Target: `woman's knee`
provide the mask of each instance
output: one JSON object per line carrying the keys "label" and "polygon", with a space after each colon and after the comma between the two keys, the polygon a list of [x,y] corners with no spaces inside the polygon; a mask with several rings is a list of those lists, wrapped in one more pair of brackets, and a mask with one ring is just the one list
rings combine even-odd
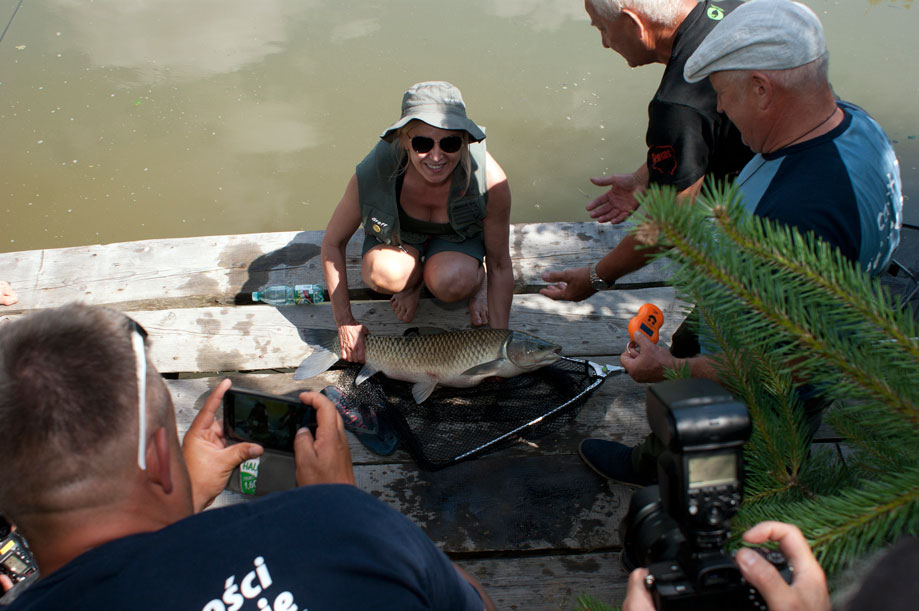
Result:
{"label": "woman's knee", "polygon": [[409,283],[414,267],[414,261],[402,261],[388,257],[366,257],[362,263],[362,280],[373,290],[384,293],[396,293],[406,289]]}
{"label": "woman's knee", "polygon": [[477,291],[481,283],[479,268],[472,268],[468,267],[451,270],[441,268],[437,269],[429,269],[426,265],[425,274],[425,284],[430,292],[437,298],[445,302],[454,302],[469,298]]}

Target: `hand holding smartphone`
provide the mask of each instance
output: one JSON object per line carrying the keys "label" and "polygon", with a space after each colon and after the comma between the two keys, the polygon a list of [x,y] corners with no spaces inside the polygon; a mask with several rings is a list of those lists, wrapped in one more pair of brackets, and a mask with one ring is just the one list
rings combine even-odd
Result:
{"label": "hand holding smartphone", "polygon": [[312,406],[303,404],[297,397],[278,396],[255,391],[230,387],[223,396],[223,412],[224,432],[227,437],[235,440],[258,443],[265,448],[294,454],[293,442],[298,428],[307,427],[315,436],[317,426],[316,411]]}

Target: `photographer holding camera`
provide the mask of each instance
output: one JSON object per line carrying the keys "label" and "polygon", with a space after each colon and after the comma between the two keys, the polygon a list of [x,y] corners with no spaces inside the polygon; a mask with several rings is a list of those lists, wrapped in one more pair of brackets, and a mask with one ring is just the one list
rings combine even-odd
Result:
{"label": "photographer holding camera", "polygon": [[[761,544],[771,541],[778,542],[781,551],[787,559],[794,575],[792,584],[786,583],[774,566],[751,549],[740,549],[734,558],[745,580],[756,588],[770,609],[788,611],[827,611],[831,609],[825,574],[817,562],[800,530],[796,526],[779,522],[762,522],[743,534],[744,541],[751,544]],[[630,574],[626,598],[623,603],[622,611],[651,611],[655,609],[651,594],[645,585],[649,572],[647,568],[637,568]]]}
{"label": "photographer holding camera", "polygon": [[750,434],[751,424],[747,408],[713,380],[683,379],[649,385],[646,406],[648,423],[662,451],[657,460],[658,484],[640,489],[631,497],[627,514],[621,522],[622,563],[631,573],[625,608],[669,610],[760,609],[765,603],[776,609],[829,609],[825,577],[798,528],[775,522],[765,522],[745,533],[744,540],[752,544],[779,541],[781,552],[765,548],[741,549],[734,558],[725,550],[730,538],[730,522],[743,501],[743,446]]}
{"label": "photographer holding camera", "polygon": [[13,609],[200,609],[207,611],[325,609],[494,609],[494,604],[475,581],[459,569],[407,518],[356,486],[343,422],[331,401],[316,392],[301,393],[300,400],[316,409],[318,425],[315,438],[306,427],[298,431],[294,444],[298,488],[232,506],[201,512],[223,489],[234,466],[263,452],[256,444],[227,445],[215,414],[230,383],[226,379],[211,393],[180,445],[170,392],[148,357],[144,329],[120,312],[100,307],[73,304],[30,314],[0,327],[0,418],[6,435],[0,453],[5,472],[0,481],[0,512],[16,525],[30,544],[42,576],[13,602]]}

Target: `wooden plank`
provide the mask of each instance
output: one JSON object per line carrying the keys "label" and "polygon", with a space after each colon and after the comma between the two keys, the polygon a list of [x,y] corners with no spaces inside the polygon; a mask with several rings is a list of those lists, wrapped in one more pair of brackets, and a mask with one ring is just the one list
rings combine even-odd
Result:
{"label": "wooden plank", "polygon": [[[649,431],[644,409],[648,385],[635,382],[624,374],[609,377],[590,397],[580,411],[576,419],[550,435],[501,450],[498,454],[511,456],[545,454],[576,454],[579,442],[586,437],[598,437],[616,440],[631,445],[640,442]],[[338,384],[338,373],[331,372],[300,382],[292,380],[291,374],[242,374],[165,381],[173,396],[180,438],[184,435],[209,393],[223,377],[229,377],[236,386],[282,395],[296,396],[302,390],[320,390],[330,384]],[[400,450],[390,457],[382,457],[367,450],[352,434],[348,433],[353,461],[357,464],[413,463],[408,453]],[[614,359],[608,358],[597,361],[613,364]]]}
{"label": "wooden plank", "polygon": [[418,524],[431,538],[449,552],[492,552],[532,550],[586,550],[614,548],[620,545],[618,526],[627,509],[631,490],[624,486],[611,483],[599,477],[583,464],[579,457],[570,455],[538,455],[508,458],[498,453],[433,472],[423,472],[410,465],[365,465],[354,468],[358,487],[385,501]]}
{"label": "wooden plank", "polygon": [[[132,311],[127,313],[148,330],[152,344],[150,353],[160,373],[236,371],[287,368],[295,368],[312,351],[299,337],[298,328],[335,328],[330,305],[315,306],[291,306],[278,308],[260,305],[240,307],[214,307]],[[662,330],[662,341],[667,342],[682,318],[682,305],[674,299],[674,291],[670,286],[629,291],[606,291],[580,303],[554,302],[541,295],[515,295],[510,322],[512,328],[531,333],[562,345],[564,354],[601,355],[622,352],[628,340],[627,323],[643,302],[655,302],[665,314],[665,326]],[[387,301],[354,303],[353,313],[375,333],[400,335],[411,326],[437,326],[447,329],[468,328],[468,312],[464,305],[450,308],[433,300],[422,300],[414,323],[406,324],[395,318]],[[0,325],[18,316],[4,313],[0,318]]]}
{"label": "wooden plank", "polygon": [[[508,456],[497,453],[433,472],[422,471],[412,464],[403,463],[354,465],[357,487],[382,500],[411,519],[446,553],[475,553],[584,551],[617,549],[621,546],[618,528],[634,489],[600,478],[575,455]],[[251,497],[225,490],[214,503],[214,508],[246,501]]]}
{"label": "wooden plank", "polygon": [[[577,457],[577,444],[585,436],[600,436],[634,444],[649,431],[643,412],[645,386],[633,382],[626,376],[610,377],[591,398],[575,420],[558,432],[530,444],[522,443],[436,472],[420,471],[408,455],[401,450],[391,457],[380,457],[368,451],[349,433],[358,486],[401,511],[426,531],[431,538],[448,551],[464,553],[509,550],[576,550],[603,549],[619,546],[617,529],[632,490],[599,478]],[[181,437],[218,378],[167,381],[174,398]],[[251,374],[232,376],[237,385],[280,393],[295,390],[283,374]],[[251,498],[225,490],[214,506],[243,502]],[[316,389],[329,380],[313,379]]]}
{"label": "wooden plank", "polygon": [[[302,231],[151,240],[46,250],[0,253],[0,269],[19,295],[19,303],[4,311],[9,314],[39,308],[52,307],[76,300],[97,304],[115,305],[122,309],[154,309],[183,308],[235,303],[261,287],[274,284],[324,283],[320,262],[321,231]],[[625,234],[624,226],[584,222],[519,224],[511,226],[510,239],[517,293],[533,292],[545,284],[539,277],[543,270],[582,266],[599,259],[615,246]],[[658,262],[622,279],[622,288],[659,284],[667,277],[662,263]],[[359,230],[349,244],[347,254],[349,286],[360,296],[360,250],[364,234]]]}
{"label": "wooden plank", "polygon": [[600,602],[613,606],[620,606],[625,597],[628,575],[621,565],[618,552],[526,557],[498,558],[475,560],[453,559],[465,570],[475,577],[485,588],[499,609],[525,609],[529,611],[568,611],[581,608],[576,605],[579,596],[588,595]]}

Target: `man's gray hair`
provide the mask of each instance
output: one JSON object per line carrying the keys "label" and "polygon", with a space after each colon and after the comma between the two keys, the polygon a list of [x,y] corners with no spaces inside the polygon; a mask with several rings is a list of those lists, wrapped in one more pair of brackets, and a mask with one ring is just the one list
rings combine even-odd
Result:
{"label": "man's gray hair", "polygon": [[681,14],[681,0],[587,0],[593,9],[599,16],[609,20],[617,19],[623,9],[631,9],[646,16],[652,21],[669,26],[676,24]]}

